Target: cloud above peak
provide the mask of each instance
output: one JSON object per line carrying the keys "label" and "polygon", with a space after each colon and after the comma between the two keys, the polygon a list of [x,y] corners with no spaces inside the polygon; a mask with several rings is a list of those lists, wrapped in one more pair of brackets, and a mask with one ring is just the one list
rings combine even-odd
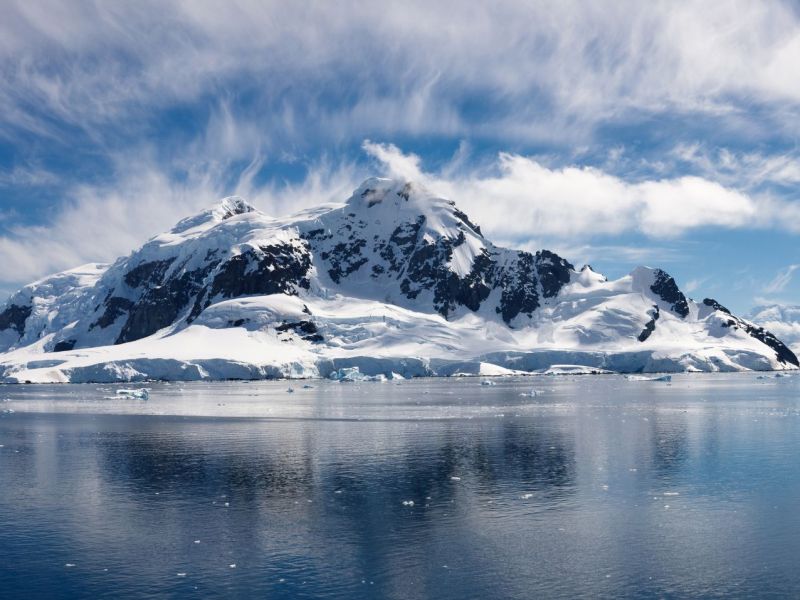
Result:
{"label": "cloud above peak", "polygon": [[574,241],[634,232],[654,238],[673,238],[699,228],[741,228],[778,227],[800,232],[798,223],[784,217],[800,212],[796,205],[751,196],[746,193],[698,176],[684,176],[631,182],[595,167],[587,166],[549,167],[535,158],[509,153],[500,153],[489,168],[453,171],[445,167],[442,174],[422,171],[420,158],[413,154],[405,154],[395,145],[364,142],[364,150],[382,165],[384,172],[390,176],[420,180],[432,189],[453,199],[479,222],[485,230],[500,238],[524,240],[534,236]]}

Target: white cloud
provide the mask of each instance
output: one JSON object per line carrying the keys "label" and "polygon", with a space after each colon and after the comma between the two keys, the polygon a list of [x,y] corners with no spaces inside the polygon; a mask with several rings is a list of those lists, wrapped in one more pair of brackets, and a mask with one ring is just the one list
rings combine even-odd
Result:
{"label": "white cloud", "polygon": [[550,168],[529,157],[506,153],[501,153],[490,173],[470,171],[450,174],[446,177],[421,171],[419,157],[403,154],[396,146],[371,143],[364,144],[365,151],[383,164],[387,174],[404,177],[406,173],[426,183],[431,189],[456,200],[462,208],[476,219],[488,233],[499,238],[525,240],[538,235],[571,240],[636,232],[656,238],[676,237],[701,227],[741,228],[746,227],[777,227],[800,232],[800,221],[783,218],[800,208],[771,198],[753,197],[704,178],[688,176],[631,183],[596,168],[574,166]]}
{"label": "white cloud", "polygon": [[779,293],[783,291],[792,280],[795,272],[800,268],[800,264],[792,264],[782,270],[765,286],[764,291],[769,294]]}
{"label": "white cloud", "polygon": [[[790,111],[780,124],[786,132],[796,131],[796,111],[800,98],[800,78],[789,76],[800,61],[800,15],[790,2],[755,2],[751,0],[666,2],[621,1],[537,3],[509,0],[493,3],[410,0],[401,4],[369,3],[354,0],[332,3],[292,3],[258,0],[231,0],[223,10],[212,0],[120,3],[70,2],[16,0],[4,3],[0,25],[0,53],[5,83],[0,89],[0,132],[16,128],[58,135],[53,118],[99,133],[97,125],[127,123],[132,126],[154,108],[232,93],[243,81],[259,92],[259,124],[272,135],[295,139],[312,134],[326,138],[417,133],[571,142],[607,119],[629,119],[638,111],[720,114],[733,126],[750,132],[757,121],[747,109],[764,102]],[[477,101],[485,108],[476,115],[464,109],[464,101]]]}

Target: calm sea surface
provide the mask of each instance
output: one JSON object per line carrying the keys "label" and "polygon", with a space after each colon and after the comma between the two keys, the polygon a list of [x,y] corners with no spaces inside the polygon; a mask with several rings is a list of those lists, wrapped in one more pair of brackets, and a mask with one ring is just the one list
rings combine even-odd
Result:
{"label": "calm sea surface", "polygon": [[618,376],[499,378],[493,386],[472,378],[353,384],[296,381],[290,394],[287,382],[151,385],[150,400],[118,398],[114,386],[0,386],[0,598],[438,598],[799,597],[800,581],[800,377],[736,375],[676,375],[671,383],[630,381]]}

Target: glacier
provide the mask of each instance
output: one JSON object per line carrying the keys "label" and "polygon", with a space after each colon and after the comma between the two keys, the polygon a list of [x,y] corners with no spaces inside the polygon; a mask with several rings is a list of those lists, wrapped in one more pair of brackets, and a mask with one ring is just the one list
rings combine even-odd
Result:
{"label": "glacier", "polygon": [[587,265],[579,269],[547,249],[532,253],[495,246],[453,201],[437,196],[416,182],[370,177],[343,203],[326,204],[281,218],[269,217],[238,197],[224,198],[218,205],[183,220],[112,264],[90,264],[31,283],[12,295],[0,313],[0,382],[113,382],[328,377],[333,373],[359,373],[358,380],[461,375],[488,376],[531,373],[727,371],[796,369],[799,361],[791,349],[763,326],[737,316],[712,298],[697,302],[685,296],[673,278],[661,269],[641,266],[612,282]]}

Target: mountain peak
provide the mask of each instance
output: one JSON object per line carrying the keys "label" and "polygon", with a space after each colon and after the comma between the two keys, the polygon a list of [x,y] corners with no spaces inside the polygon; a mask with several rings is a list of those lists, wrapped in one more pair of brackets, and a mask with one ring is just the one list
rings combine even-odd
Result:
{"label": "mountain peak", "polygon": [[471,221],[466,214],[459,210],[453,201],[438,195],[419,182],[402,179],[372,177],[367,179],[357,188],[346,202],[346,206],[354,212],[377,217],[382,214],[386,217],[394,220],[401,214],[407,214],[412,220],[424,216],[425,228],[447,234],[448,232],[457,235],[457,231],[465,226],[481,239],[483,236],[479,227]]}
{"label": "mountain peak", "polygon": [[255,208],[251,206],[248,202],[239,196],[234,195],[222,199],[219,203],[213,210],[214,214],[218,219],[223,220],[230,218],[236,215],[254,212]]}

